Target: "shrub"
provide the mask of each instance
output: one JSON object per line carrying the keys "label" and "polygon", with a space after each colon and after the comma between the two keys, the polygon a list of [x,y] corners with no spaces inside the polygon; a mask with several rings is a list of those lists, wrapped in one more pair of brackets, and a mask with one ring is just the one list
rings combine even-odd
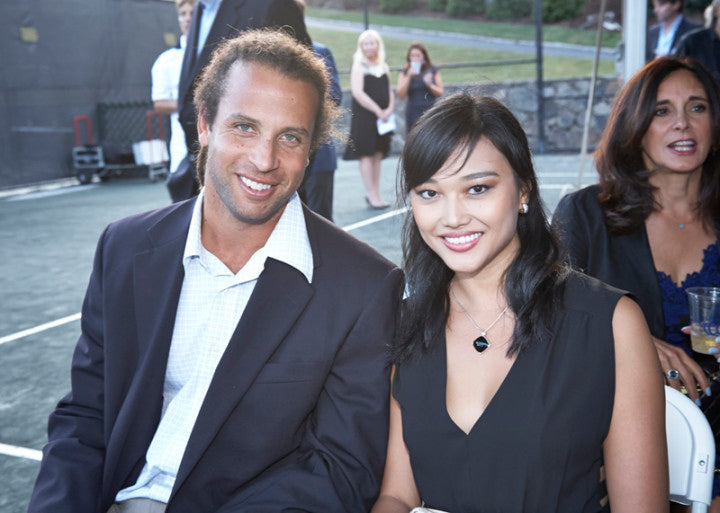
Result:
{"label": "shrub", "polygon": [[499,20],[508,20],[528,16],[532,13],[533,8],[533,4],[532,0],[495,0],[486,3],[485,12],[490,19]]}
{"label": "shrub", "polygon": [[580,15],[582,11],[583,0],[544,0],[542,4],[543,6],[543,22],[556,22],[576,17]]}
{"label": "shrub", "polygon": [[447,16],[459,17],[482,13],[484,5],[484,0],[447,0],[446,11]]}
{"label": "shrub", "polygon": [[428,8],[432,11],[444,12],[446,9],[447,0],[428,0]]}
{"label": "shrub", "polygon": [[412,10],[416,7],[416,0],[380,0],[380,7],[381,11],[388,13],[394,13]]}

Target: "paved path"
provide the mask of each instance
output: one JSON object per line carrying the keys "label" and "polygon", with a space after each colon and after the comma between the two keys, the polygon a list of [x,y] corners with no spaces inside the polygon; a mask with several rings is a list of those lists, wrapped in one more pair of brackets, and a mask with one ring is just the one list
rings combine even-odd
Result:
{"label": "paved path", "polygon": [[[496,50],[524,54],[535,54],[535,35],[534,28],[529,26],[529,40],[521,40],[487,37],[467,34],[380,25],[370,23],[370,27],[378,31],[384,36],[400,39],[415,40],[420,40],[426,43],[435,43]],[[555,42],[543,42],[543,54],[548,55],[567,57],[593,59],[595,54],[595,47]],[[306,23],[308,27],[343,31],[358,34],[364,30],[364,23],[308,17]],[[612,48],[602,48],[600,57],[604,60],[616,61],[616,50]]]}
{"label": "paved path", "polygon": [[[24,189],[24,193],[0,197],[0,238],[3,242],[0,272],[0,396],[0,513],[21,513],[25,511],[38,469],[40,452],[46,441],[47,416],[61,396],[69,390],[69,373],[71,356],[79,331],[79,311],[90,271],[96,241],[107,223],[130,214],[166,205],[169,199],[164,183],[153,184],[143,178],[119,178],[106,183],[83,186],[75,185],[43,190]],[[335,178],[335,219],[337,224],[374,247],[397,264],[401,262],[400,235],[404,212],[400,206],[381,212],[370,210],[365,203],[357,162],[341,162]],[[577,155],[544,155],[535,157],[541,194],[552,212],[562,192],[571,189],[577,178],[580,161]],[[397,158],[383,160],[382,187],[386,199],[395,198]],[[595,175],[588,161],[583,184],[595,182]]]}

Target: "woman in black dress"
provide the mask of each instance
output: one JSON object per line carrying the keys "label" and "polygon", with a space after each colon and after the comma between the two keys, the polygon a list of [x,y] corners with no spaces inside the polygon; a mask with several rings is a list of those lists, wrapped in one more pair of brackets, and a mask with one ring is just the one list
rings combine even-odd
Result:
{"label": "woman in black dress", "polygon": [[381,493],[372,513],[404,513],[421,504],[450,513],[498,512],[612,513],[668,511],[668,472],[664,422],[664,393],[658,359],[639,306],[622,292],[566,267],[544,214],[526,137],[516,118],[499,101],[459,93],[437,103],[421,119],[407,139],[402,158],[402,186],[412,205],[402,242],[408,291],[393,352],[394,370],[388,452]]}
{"label": "woman in black dress", "polygon": [[390,121],[394,111],[394,97],[389,78],[389,69],[385,59],[384,45],[379,34],[373,30],[366,30],[358,37],[358,46],[353,58],[351,73],[352,110],[351,133],[343,158],[347,160],[359,160],[360,173],[364,184],[366,201],[371,208],[378,209],[388,208],[388,204],[383,200],[380,190],[380,180],[381,160],[389,153],[392,131],[379,133],[378,120],[385,122]]}

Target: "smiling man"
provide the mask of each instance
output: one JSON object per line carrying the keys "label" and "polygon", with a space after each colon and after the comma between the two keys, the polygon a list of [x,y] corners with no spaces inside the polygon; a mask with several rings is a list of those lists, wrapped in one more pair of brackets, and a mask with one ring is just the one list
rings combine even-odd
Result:
{"label": "smiling man", "polygon": [[402,272],[380,255],[304,207],[296,194],[311,151],[327,134],[334,107],[327,94],[328,80],[323,62],[284,33],[251,31],[222,45],[201,77],[196,92],[199,142],[198,174],[205,187],[197,198],[112,223],[101,237],[83,309],[82,331],[73,360],[72,389],[50,416],[49,437],[29,511],[42,512],[314,512],[367,511],[377,494],[386,450],[389,380],[385,351],[391,340],[402,287]]}

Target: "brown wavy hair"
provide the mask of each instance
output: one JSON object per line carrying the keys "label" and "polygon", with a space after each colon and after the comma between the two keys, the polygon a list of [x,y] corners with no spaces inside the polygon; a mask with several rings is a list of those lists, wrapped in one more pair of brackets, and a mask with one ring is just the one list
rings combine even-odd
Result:
{"label": "brown wavy hair", "polygon": [[718,230],[717,222],[720,218],[720,91],[711,74],[700,62],[692,58],[660,57],[650,62],[637,72],[623,88],[616,100],[595,154],[595,163],[599,174],[601,191],[598,200],[605,213],[606,222],[613,233],[622,234],[636,230],[657,206],[654,197],[654,188],[648,180],[652,172],[646,168],[642,155],[642,140],[654,116],[659,86],[673,72],[683,70],[691,72],[703,86],[708,100],[711,123],[711,148],[703,165],[698,209],[704,221]]}
{"label": "brown wavy hair", "polygon": [[409,47],[406,53],[406,63],[403,69],[403,73],[407,74],[410,67],[410,54],[413,49],[417,49],[422,53],[424,57],[424,61],[421,67],[421,72],[424,72],[428,69],[432,68],[432,62],[429,56],[428,50],[423,43],[417,41],[413,41]]}

